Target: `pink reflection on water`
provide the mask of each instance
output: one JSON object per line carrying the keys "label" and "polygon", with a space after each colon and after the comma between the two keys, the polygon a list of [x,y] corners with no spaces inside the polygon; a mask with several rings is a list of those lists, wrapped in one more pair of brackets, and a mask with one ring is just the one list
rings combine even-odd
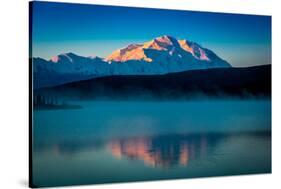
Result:
{"label": "pink reflection on water", "polygon": [[107,145],[108,148],[112,155],[118,159],[126,158],[131,159],[135,159],[143,161],[147,165],[153,167],[171,167],[172,165],[176,165],[187,166],[189,162],[197,157],[196,153],[204,154],[207,147],[206,140],[202,138],[199,142],[199,144],[185,139],[184,141],[175,140],[168,140],[168,142],[164,140],[158,141],[154,138],[148,137],[136,137],[138,138],[117,139],[111,140]]}

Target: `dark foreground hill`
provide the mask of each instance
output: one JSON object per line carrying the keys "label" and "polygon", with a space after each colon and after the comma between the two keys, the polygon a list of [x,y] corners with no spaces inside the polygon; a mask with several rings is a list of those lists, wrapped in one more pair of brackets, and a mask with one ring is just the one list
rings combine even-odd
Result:
{"label": "dark foreground hill", "polygon": [[59,97],[66,97],[82,99],[112,99],[116,100],[133,99],[188,99],[205,97],[218,98],[233,98],[271,98],[271,65],[262,65],[264,66],[259,66],[244,68],[223,68],[213,69],[197,70],[161,75],[140,76],[132,75],[114,76],[98,78],[70,83],[50,88],[41,89],[35,91],[35,95],[49,95]]}

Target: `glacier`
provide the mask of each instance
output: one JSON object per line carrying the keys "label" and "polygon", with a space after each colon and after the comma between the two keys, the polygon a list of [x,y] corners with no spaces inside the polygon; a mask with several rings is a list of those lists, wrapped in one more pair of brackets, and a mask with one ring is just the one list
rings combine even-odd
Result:
{"label": "glacier", "polygon": [[92,78],[116,75],[153,75],[187,71],[190,70],[203,69],[220,68],[233,67],[229,63],[218,56],[212,51],[199,45],[197,43],[186,40],[179,40],[171,36],[164,35],[156,38],[143,44],[131,44],[126,47],[116,50],[106,58],[94,57],[86,57],[77,55],[73,53],[66,53],[55,56],[48,60],[40,58],[32,58],[33,74],[33,88],[36,89],[55,86],[71,82],[90,79]]}

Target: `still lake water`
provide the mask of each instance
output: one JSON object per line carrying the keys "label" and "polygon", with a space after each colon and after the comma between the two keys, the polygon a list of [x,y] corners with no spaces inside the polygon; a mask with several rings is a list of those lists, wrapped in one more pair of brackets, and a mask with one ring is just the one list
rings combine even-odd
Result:
{"label": "still lake water", "polygon": [[205,101],[183,102],[136,102],[132,101],[122,102],[103,101],[81,102],[74,102],[84,108],[78,109],[35,111],[33,123],[33,185],[38,186],[53,186],[86,184],[168,179],[245,174],[264,173],[271,173],[271,100],[250,101],[234,100],[231,101]]}

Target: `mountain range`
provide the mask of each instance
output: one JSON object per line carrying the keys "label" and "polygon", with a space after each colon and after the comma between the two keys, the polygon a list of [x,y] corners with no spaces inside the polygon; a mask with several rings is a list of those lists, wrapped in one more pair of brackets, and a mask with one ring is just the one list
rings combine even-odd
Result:
{"label": "mountain range", "polygon": [[181,72],[191,70],[215,68],[227,68],[232,66],[230,64],[218,56],[212,51],[199,45],[197,43],[186,40],[179,40],[171,36],[164,35],[142,44],[131,44],[126,47],[117,50],[113,52],[105,58],[95,57],[86,57],[77,55],[73,53],[66,53],[55,56],[48,60],[40,58],[32,58],[33,72],[33,87],[36,89],[47,87],[51,87],[72,82],[108,76],[129,75],[161,75],[169,73]]}

